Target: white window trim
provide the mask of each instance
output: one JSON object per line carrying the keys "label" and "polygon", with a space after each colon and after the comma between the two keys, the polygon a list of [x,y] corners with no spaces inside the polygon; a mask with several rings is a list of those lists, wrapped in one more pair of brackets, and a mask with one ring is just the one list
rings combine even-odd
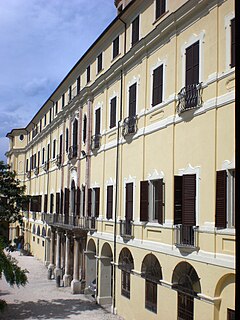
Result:
{"label": "white window trim", "polygon": [[[154,22],[159,20],[161,16],[160,17],[156,19],[156,0],[154,0],[154,4],[153,8],[154,6],[153,19],[153,23],[156,23]],[[165,14],[168,10],[168,0],[165,0]]]}
{"label": "white window trim", "polygon": [[205,34],[205,29],[198,34],[192,34],[189,38],[181,47],[181,51],[182,71],[182,88],[185,87],[185,83],[186,65],[186,49],[192,45],[196,42],[199,41],[199,83],[204,81],[204,72],[203,74],[204,66],[204,46],[205,40],[204,42]]}
{"label": "white window trim", "polygon": [[136,83],[136,114],[137,116],[139,112],[138,108],[139,110],[138,101],[138,96],[139,88],[138,88],[140,85],[140,75],[136,76],[138,77],[135,76],[128,82],[127,87],[127,107],[126,114],[127,112],[127,117],[129,117],[129,88]]}
{"label": "white window trim", "polygon": [[[109,97],[109,101],[108,106],[109,104],[108,117],[109,121],[108,126],[108,130],[112,130],[117,127],[118,115],[118,103],[119,97],[117,92],[113,91],[113,94]],[[111,100],[115,98],[116,96],[116,125],[114,127],[110,128],[111,112]]]}
{"label": "white window trim", "polygon": [[136,194],[136,177],[132,177],[130,174],[128,178],[124,178],[124,181],[123,186],[124,184],[123,193],[123,200],[124,206],[123,210],[124,214],[124,217],[120,217],[120,219],[125,220],[126,214],[126,184],[131,183],[133,183],[133,216],[132,220],[135,222],[139,222],[139,216],[137,219],[137,216],[135,214],[135,210],[136,198],[135,200]]}
{"label": "white window trim", "polygon": [[96,117],[95,115],[97,110],[100,109],[100,133],[101,135],[105,133],[105,131],[103,131],[103,126],[102,122],[103,118],[103,102],[98,102],[96,106],[95,104],[93,118],[93,132],[91,133],[95,134]]}
{"label": "white window trim", "polygon": [[[114,180],[111,176],[109,179],[109,180],[106,181],[105,188],[106,199],[105,200],[105,212],[106,220],[108,221],[112,221],[114,220],[115,204],[115,199],[114,195],[116,190],[116,183],[115,178]],[[113,188],[113,206],[112,219],[107,219],[107,188],[108,186],[112,186]]]}
{"label": "white window trim", "polygon": [[191,174],[195,174],[196,176],[196,198],[195,202],[196,210],[196,226],[199,226],[200,219],[199,215],[200,209],[200,188],[200,179],[201,181],[200,172],[200,166],[196,166],[194,167],[190,165],[192,164],[187,164],[189,165],[185,168],[181,169],[178,170],[180,176]]}
{"label": "white window trim", "polygon": [[226,62],[225,71],[232,69],[230,65],[231,63],[231,20],[236,17],[234,12],[230,12],[226,17],[225,15],[224,22],[226,37]]}
{"label": "white window trim", "polygon": [[130,28],[130,48],[134,47],[136,44],[133,45],[132,42],[132,24],[135,19],[139,16],[139,37],[138,42],[142,39],[141,24],[141,19],[142,21],[141,14],[142,13],[139,13],[137,14],[132,18]]}
{"label": "white window trim", "polygon": [[[159,57],[158,60],[154,65],[153,64],[150,70],[150,102],[149,104],[150,108],[148,109],[155,109],[164,104],[165,100],[165,84],[167,79],[166,78],[166,67],[167,65],[166,60],[167,60],[166,58],[162,60]],[[162,98],[162,102],[159,104],[154,106],[154,107],[152,106],[153,90],[153,73],[159,66],[163,65],[163,81]]]}

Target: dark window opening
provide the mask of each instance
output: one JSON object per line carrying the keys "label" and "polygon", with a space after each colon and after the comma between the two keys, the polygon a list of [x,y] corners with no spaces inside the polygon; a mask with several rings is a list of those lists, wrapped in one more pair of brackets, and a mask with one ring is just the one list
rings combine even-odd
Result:
{"label": "dark window opening", "polygon": [[112,128],[116,126],[116,103],[117,99],[115,96],[112,100],[111,98],[110,107],[110,128]]}
{"label": "dark window opening", "polygon": [[97,72],[99,73],[103,68],[103,60],[102,57],[103,59],[103,55],[104,54],[100,53],[97,58]]}
{"label": "dark window opening", "polygon": [[87,68],[86,73],[87,71],[87,83],[89,83],[91,79],[90,76],[90,64]]}
{"label": "dark window opening", "polygon": [[165,13],[166,9],[166,0],[156,0],[156,19],[157,19],[163,15]]}
{"label": "dark window opening", "polygon": [[107,186],[107,213],[106,215],[107,219],[112,219],[113,215],[113,186]]}
{"label": "dark window opening", "polygon": [[119,55],[119,35],[115,40],[114,38],[113,45],[113,59]]}
{"label": "dark window opening", "polygon": [[133,85],[129,87],[129,117],[135,117],[136,115],[136,99],[137,85],[135,82]]}
{"label": "dark window opening", "polygon": [[139,16],[137,16],[132,23],[132,46],[136,44],[139,40]]}
{"label": "dark window opening", "polygon": [[235,67],[235,18],[231,20],[231,66],[232,68]]}
{"label": "dark window opening", "polygon": [[152,101],[152,106],[155,106],[161,103],[162,102],[163,90],[163,64],[153,71],[153,84]]}

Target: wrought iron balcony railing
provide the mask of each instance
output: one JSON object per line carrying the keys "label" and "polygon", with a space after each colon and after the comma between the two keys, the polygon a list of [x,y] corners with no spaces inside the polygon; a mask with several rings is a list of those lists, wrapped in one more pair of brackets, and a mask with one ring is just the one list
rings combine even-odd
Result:
{"label": "wrought iron balcony railing", "polygon": [[56,158],[56,164],[58,168],[60,168],[62,164],[62,154],[58,154]]}
{"label": "wrought iron balcony railing", "polygon": [[137,117],[135,116],[131,116],[133,117],[129,117],[125,118],[123,122],[123,126],[122,133],[124,137],[128,135],[130,135],[136,133],[137,129]]}
{"label": "wrought iron balcony railing", "polygon": [[37,175],[39,174],[39,168],[37,167],[35,168],[34,169],[34,174]]}
{"label": "wrought iron balcony railing", "polygon": [[96,226],[96,218],[94,217],[85,217],[62,215],[45,214],[45,220],[47,224],[71,228],[77,228],[82,229],[87,231],[91,230],[95,230]]}
{"label": "wrought iron balcony railing", "polygon": [[95,135],[94,134],[91,138],[91,149],[92,151],[100,148],[101,142],[101,135],[99,134]]}
{"label": "wrought iron balcony railing", "polygon": [[181,247],[198,248],[198,227],[196,226],[176,225],[175,228],[174,233],[175,231],[175,244],[177,247]]}
{"label": "wrought iron balcony railing", "polygon": [[70,160],[71,160],[77,157],[77,149],[78,151],[77,145],[76,145],[69,147],[68,158]]}
{"label": "wrought iron balcony railing", "polygon": [[197,108],[201,106],[202,104],[202,84],[201,83],[197,84],[193,84],[183,87],[178,94],[178,98],[177,113],[180,114],[188,110]]}
{"label": "wrought iron balcony railing", "polygon": [[124,238],[133,238],[133,230],[132,221],[124,220],[120,220],[120,236]]}
{"label": "wrought iron balcony railing", "polygon": [[43,170],[46,171],[50,170],[49,169],[49,161],[45,161],[43,166]]}

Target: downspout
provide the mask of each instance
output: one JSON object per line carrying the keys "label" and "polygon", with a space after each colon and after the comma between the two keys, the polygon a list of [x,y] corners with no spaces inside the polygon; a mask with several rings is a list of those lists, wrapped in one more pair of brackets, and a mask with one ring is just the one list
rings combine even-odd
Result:
{"label": "downspout", "polygon": [[[118,122],[117,133],[117,143],[116,164],[116,181],[115,198],[115,202],[114,223],[114,251],[113,272],[113,281],[114,285],[113,296],[113,313],[115,313],[116,303],[116,266],[117,262],[116,255],[116,247],[117,227],[117,218],[118,198],[118,194],[119,174],[119,148],[120,144],[119,143],[121,124],[122,120],[123,98],[123,72],[121,68],[121,75],[120,73],[121,78],[120,99],[120,117]],[[124,25],[124,57],[126,53],[126,34],[127,26],[125,22],[120,18],[119,19]]]}

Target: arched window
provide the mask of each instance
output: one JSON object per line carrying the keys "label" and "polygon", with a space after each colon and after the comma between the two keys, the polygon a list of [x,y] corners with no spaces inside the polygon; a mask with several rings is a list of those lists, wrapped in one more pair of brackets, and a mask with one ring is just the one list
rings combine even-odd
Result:
{"label": "arched window", "polygon": [[189,263],[185,262],[180,262],[175,268],[173,272],[172,281],[173,285],[172,288],[178,290],[178,319],[187,320],[194,320],[194,298],[198,296],[196,295],[201,292],[200,280],[195,270]]}
{"label": "arched window", "polygon": [[162,273],[160,264],[157,258],[152,254],[148,254],[144,259],[142,263],[141,274],[142,277],[145,278],[145,308],[153,312],[157,313],[157,286],[162,278]]}
{"label": "arched window", "polygon": [[119,269],[121,269],[121,294],[126,297],[130,299],[130,276],[131,272],[134,268],[134,263],[133,258],[131,253],[127,248],[123,248],[121,251],[119,258]]}

